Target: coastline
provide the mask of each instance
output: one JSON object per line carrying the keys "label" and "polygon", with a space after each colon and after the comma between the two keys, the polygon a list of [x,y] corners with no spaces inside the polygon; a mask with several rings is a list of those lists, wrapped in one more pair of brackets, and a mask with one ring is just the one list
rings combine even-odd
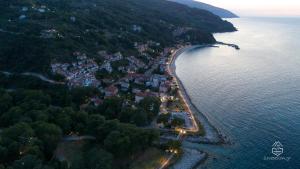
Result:
{"label": "coastline", "polygon": [[[175,64],[176,60],[180,55],[189,50],[192,50],[197,48],[214,47],[214,45],[210,44],[206,45],[186,46],[185,46],[178,49],[174,52],[171,55],[170,61],[168,65],[169,72],[172,77],[176,79],[182,98],[184,101],[188,106],[196,121],[202,126],[204,131],[204,135],[202,136],[199,135],[195,136],[187,136],[185,139],[186,142],[196,143],[211,144],[224,144],[228,142],[225,138],[226,138],[217,128],[213,126],[206,116],[195,106],[187,92],[187,91],[179,77],[177,76],[176,71],[176,66]],[[200,165],[204,162],[205,162],[208,157],[208,153],[196,150],[194,151],[198,151],[198,153],[202,154],[201,158],[196,159],[195,160],[194,155],[193,155],[186,150],[190,149],[186,147],[183,147],[184,152],[180,160],[176,163],[170,168],[177,168],[189,164],[190,168],[194,168]],[[190,159],[194,159],[194,160],[191,161]]]}
{"label": "coastline", "polygon": [[226,142],[222,135],[218,130],[218,129],[214,127],[204,114],[195,106],[187,92],[187,91],[179,77],[177,76],[176,71],[176,67],[175,63],[177,58],[183,53],[189,50],[191,50],[197,48],[213,47],[214,46],[210,44],[208,45],[200,45],[183,47],[178,49],[173,53],[171,57],[171,61],[169,65],[169,69],[172,77],[173,76],[177,80],[179,89],[181,91],[183,98],[186,102],[187,103],[196,119],[199,121],[203,128],[205,132],[205,136],[199,136],[195,137],[189,136],[186,139],[186,141],[197,143],[217,144],[221,144]]}

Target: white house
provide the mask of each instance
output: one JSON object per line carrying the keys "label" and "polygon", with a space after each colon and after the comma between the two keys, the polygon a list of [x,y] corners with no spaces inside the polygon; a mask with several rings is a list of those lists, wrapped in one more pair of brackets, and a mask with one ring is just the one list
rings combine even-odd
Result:
{"label": "white house", "polygon": [[110,74],[113,70],[113,68],[111,66],[110,62],[108,62],[104,63],[101,67],[101,68],[107,70]]}

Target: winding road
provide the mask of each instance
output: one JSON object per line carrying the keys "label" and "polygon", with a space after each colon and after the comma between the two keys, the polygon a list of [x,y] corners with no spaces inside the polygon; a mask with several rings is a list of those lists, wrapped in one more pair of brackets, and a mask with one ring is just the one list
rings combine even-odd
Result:
{"label": "winding road", "polygon": [[35,77],[43,81],[53,84],[65,84],[64,82],[60,82],[50,79],[45,76],[44,75],[32,72],[15,73],[14,73],[6,71],[0,71],[0,73],[2,73],[8,76],[14,75],[18,75],[29,76]]}

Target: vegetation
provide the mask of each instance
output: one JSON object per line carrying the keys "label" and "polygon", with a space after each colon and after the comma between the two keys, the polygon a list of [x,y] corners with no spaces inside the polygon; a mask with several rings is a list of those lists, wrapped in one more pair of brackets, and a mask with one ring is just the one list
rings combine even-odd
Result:
{"label": "vegetation", "polygon": [[106,117],[108,119],[118,119],[122,122],[126,123],[130,123],[134,124],[138,126],[144,126],[149,124],[158,113],[159,111],[160,101],[158,98],[150,97],[144,99],[136,106],[138,107],[133,108],[130,106],[126,106],[124,109],[123,105],[125,104],[123,99],[118,97],[114,97],[106,99],[105,99],[103,104],[102,105],[98,107],[98,112],[102,112],[102,115]]}
{"label": "vegetation", "polygon": [[160,114],[157,119],[157,123],[164,123],[162,124],[167,125],[168,124],[171,117],[171,114],[169,113],[165,113],[167,114]]}
{"label": "vegetation", "polygon": [[[177,41],[187,41],[195,43],[211,43],[216,42],[211,33],[215,32],[234,31],[235,29],[229,22],[221,20],[220,18],[206,11],[193,8],[167,1],[155,0],[76,0],[53,0],[49,1],[37,0],[11,0],[9,1],[0,1],[0,66],[2,70],[6,70],[18,72],[31,71],[49,73],[50,71],[49,63],[58,61],[63,62],[69,62],[74,59],[73,52],[78,51],[86,53],[90,57],[99,58],[97,52],[101,50],[106,50],[109,52],[121,52],[126,56],[138,53],[134,47],[135,42],[143,43],[150,40],[160,43],[160,49],[166,46],[172,45]],[[180,37],[173,36],[172,32],[179,28],[192,28]]]}
{"label": "vegetation", "polygon": [[0,163],[13,168],[39,168],[48,167],[57,168],[56,165],[63,166],[63,163],[53,160],[53,153],[56,149],[63,136],[71,132],[86,135],[91,135],[96,137],[95,143],[97,150],[92,146],[83,150],[79,158],[82,158],[81,164],[74,165],[81,168],[94,168],[93,165],[100,164],[99,161],[105,161],[105,165],[101,165],[101,167],[108,168],[112,168],[113,161],[123,158],[142,151],[153,145],[153,142],[158,138],[158,134],[154,131],[141,129],[129,124],[123,124],[116,120],[107,120],[102,116],[100,111],[91,112],[87,112],[79,110],[74,101],[80,103],[81,99],[76,98],[85,98],[89,93],[82,90],[66,92],[65,98],[72,101],[57,100],[49,94],[49,91],[33,90],[17,90],[12,92],[0,91],[0,126],[1,130],[0,139]]}
{"label": "vegetation", "polygon": [[174,117],[174,118],[171,122],[171,126],[176,127],[182,127],[183,126],[185,122],[184,123],[184,119],[176,117]]}
{"label": "vegetation", "polygon": [[[69,88],[65,85],[51,84],[34,77],[22,75],[18,72],[38,72],[58,81],[65,81],[63,76],[51,73],[50,65],[57,62],[70,63],[76,58],[74,52],[84,53],[98,63],[104,63],[104,57],[98,52],[103,50],[109,53],[121,52],[125,58],[111,63],[114,71],[110,73],[103,70],[97,72],[96,77],[100,80],[107,78],[116,80],[126,75],[115,69],[121,66],[126,66],[130,63],[125,57],[134,55],[139,57],[148,64],[152,58],[139,55],[135,45],[144,44],[151,41],[156,44],[153,49],[145,52],[154,58],[165,48],[175,44],[188,42],[198,44],[215,42],[212,32],[235,31],[233,25],[206,11],[192,8],[172,2],[159,0],[16,0],[0,1],[0,71],[16,72],[18,74],[0,73],[0,169],[124,169],[137,166],[145,166],[141,163],[133,166],[132,162],[145,151],[154,154],[165,155],[160,151],[151,151],[156,145],[159,135],[157,131],[138,127],[149,125],[158,114],[161,101],[155,97],[146,97],[138,103],[133,103],[133,93],[121,93],[121,97],[113,97],[102,99],[103,91],[90,87]],[[69,134],[75,137],[83,135],[94,139],[88,140],[67,141]],[[180,142],[169,142],[161,149],[179,149]],[[182,126],[182,120],[174,118],[171,123],[174,126]],[[178,101],[170,104],[173,109],[183,109]],[[158,121],[165,123],[169,120],[170,116],[159,116]],[[131,84],[130,92],[133,87],[147,89],[145,85],[137,85]],[[91,97],[102,103],[98,106],[93,105]],[[61,153],[61,150],[71,152],[71,156]],[[146,72],[142,67],[138,72]],[[154,71],[160,73],[158,69]]]}
{"label": "vegetation", "polygon": [[170,121],[171,117],[171,114],[169,113],[165,113],[167,114],[160,114],[157,119],[157,123],[161,123],[164,124],[165,127],[172,127],[176,128],[177,127],[181,127],[183,126],[185,122],[184,119],[177,117],[173,117],[172,121],[171,119]]}

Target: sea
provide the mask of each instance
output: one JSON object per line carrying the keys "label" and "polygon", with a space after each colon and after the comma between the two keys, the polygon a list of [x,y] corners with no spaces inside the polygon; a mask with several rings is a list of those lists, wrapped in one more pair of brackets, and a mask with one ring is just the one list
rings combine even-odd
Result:
{"label": "sea", "polygon": [[217,41],[239,45],[240,51],[228,46],[220,46],[204,48],[197,48],[187,51],[180,55],[176,61],[176,71],[193,103],[209,120],[213,125],[230,139],[231,144],[221,145],[213,145],[185,143],[185,146],[192,147],[208,153],[210,158],[198,168],[201,169],[300,169],[300,18],[238,18],[229,20],[238,30],[238,32],[213,34]]}

